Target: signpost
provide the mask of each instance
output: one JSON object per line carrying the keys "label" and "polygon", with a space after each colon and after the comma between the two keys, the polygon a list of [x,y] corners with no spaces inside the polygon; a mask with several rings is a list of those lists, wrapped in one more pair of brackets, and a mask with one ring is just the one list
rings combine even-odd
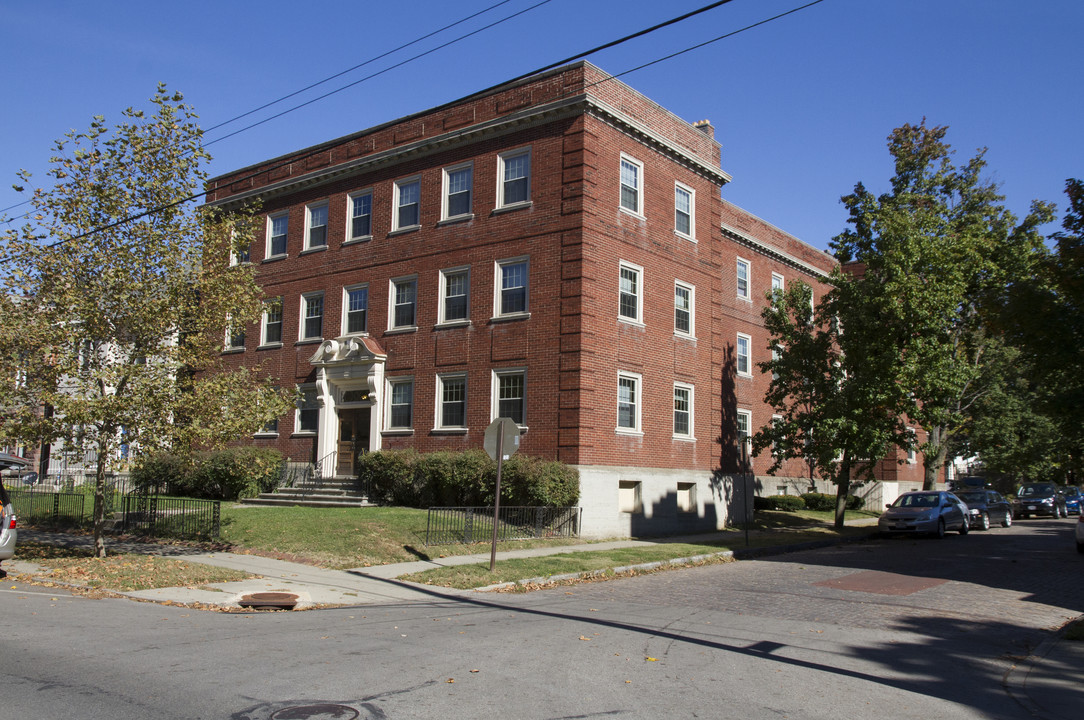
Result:
{"label": "signpost", "polygon": [[509,418],[504,417],[495,419],[487,428],[484,437],[484,448],[489,456],[497,462],[497,467],[490,569],[491,573],[495,568],[495,560],[498,530],[501,478],[502,474],[503,462],[518,450],[520,441],[520,431],[518,425]]}

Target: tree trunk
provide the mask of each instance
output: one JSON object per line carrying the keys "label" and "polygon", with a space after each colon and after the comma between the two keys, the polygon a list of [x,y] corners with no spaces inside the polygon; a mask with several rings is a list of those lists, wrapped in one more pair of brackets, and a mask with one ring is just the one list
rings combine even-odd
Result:
{"label": "tree trunk", "polygon": [[94,551],[96,557],[101,558],[106,557],[106,550],[103,536],[105,523],[105,476],[109,445],[107,438],[107,431],[100,430],[97,446],[97,463],[95,479],[95,488],[93,518],[93,529]]}
{"label": "tree trunk", "polygon": [[936,489],[936,483],[945,463],[948,447],[945,440],[943,427],[935,427],[928,430],[929,436],[927,443],[927,448],[932,449],[933,453],[923,453],[923,491],[932,491]]}
{"label": "tree trunk", "polygon": [[836,531],[842,531],[845,526],[845,516],[846,504],[849,493],[851,472],[849,454],[845,451],[836,482],[837,486],[837,491],[834,524]]}

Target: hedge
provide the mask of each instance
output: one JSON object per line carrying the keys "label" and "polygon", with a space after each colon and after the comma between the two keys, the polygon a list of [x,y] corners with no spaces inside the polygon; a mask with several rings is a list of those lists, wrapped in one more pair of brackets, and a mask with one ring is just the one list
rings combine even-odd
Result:
{"label": "hedge", "polygon": [[[822,511],[834,511],[836,506],[836,496],[831,494],[821,493],[806,493],[800,496],[804,501],[808,509]],[[848,495],[846,502],[846,510],[860,510],[864,505],[864,498],[852,495]]]}
{"label": "hedge", "polygon": [[771,496],[754,496],[754,510],[775,510],[793,512],[806,508],[806,504],[802,497],[791,495],[775,495]]}
{"label": "hedge", "polygon": [[132,479],[137,488],[146,491],[161,491],[178,496],[210,499],[233,500],[250,497],[276,489],[281,479],[283,460],[281,453],[274,449],[250,447],[234,447],[217,451],[188,456],[158,454],[139,457],[132,473]]}
{"label": "hedge", "polygon": [[[378,451],[362,455],[358,464],[359,478],[371,488],[370,499],[382,503],[416,507],[445,506],[488,506],[493,504],[496,479],[496,463],[483,451],[475,449],[461,452],[439,452],[419,454],[412,450],[400,451]],[[548,461],[522,454],[516,454],[503,463],[501,502],[508,505],[539,506],[573,506],[579,501],[579,479],[577,471],[558,461]]]}

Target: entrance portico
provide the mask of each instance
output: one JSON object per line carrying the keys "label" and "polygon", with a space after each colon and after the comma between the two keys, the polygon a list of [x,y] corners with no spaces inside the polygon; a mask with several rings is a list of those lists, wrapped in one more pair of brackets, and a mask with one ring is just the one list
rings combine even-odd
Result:
{"label": "entrance portico", "polygon": [[380,424],[382,403],[380,393],[383,386],[386,353],[376,340],[366,336],[342,336],[322,343],[309,362],[317,369],[316,384],[320,412],[317,437],[318,472],[324,476],[355,476],[357,457],[364,453],[379,450],[381,446]]}

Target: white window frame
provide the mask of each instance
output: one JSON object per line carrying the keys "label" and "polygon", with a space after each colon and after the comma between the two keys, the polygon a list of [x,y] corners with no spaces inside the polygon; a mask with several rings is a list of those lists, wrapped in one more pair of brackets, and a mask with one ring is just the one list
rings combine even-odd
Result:
{"label": "white window frame", "polygon": [[[624,211],[640,217],[644,217],[644,166],[642,162],[624,153],[621,153],[619,167],[619,208]],[[626,186],[624,180],[624,172],[626,163],[635,170],[635,177],[637,184],[635,188],[635,208],[626,206],[624,189]]]}
{"label": "white window frame", "polygon": [[[738,441],[739,461],[741,456],[741,443],[743,437],[752,438],[752,414],[750,410],[744,409],[737,409],[736,414],[736,418],[735,433]],[[742,432],[743,418],[745,427],[744,437]]]}
{"label": "white window frame", "polygon": [[251,264],[251,242],[246,250],[240,252],[237,243],[237,234],[235,229],[231,228],[229,240],[230,245],[229,260],[230,267],[241,265]]}
{"label": "white window frame", "polygon": [[[771,421],[772,425],[775,426],[783,421],[783,416],[779,414],[772,414]],[[780,453],[775,442],[773,442],[771,446],[771,454],[773,458],[778,459],[780,458]]]}
{"label": "white window frame", "polygon": [[[691,284],[679,280],[675,280],[675,294],[674,309],[675,313],[674,322],[674,333],[679,336],[689,338],[695,338],[695,286]],[[687,331],[679,330],[677,320],[677,313],[679,309],[677,299],[679,289],[687,291],[689,303],[688,309],[689,321],[689,327]]]}
{"label": "white window frame", "polygon": [[[369,289],[368,283],[361,283],[343,287],[341,319],[341,335],[368,335],[368,325],[370,304]],[[349,328],[351,293],[362,290],[366,291],[366,300],[364,329],[352,331]]]}
{"label": "white window frame", "polygon": [[781,292],[785,292],[785,278],[781,273],[772,272],[771,276],[772,278],[772,285],[771,287],[773,292],[777,290]]}
{"label": "white window frame", "polygon": [[[497,157],[497,175],[496,209],[525,207],[531,204],[531,173],[532,165],[531,148],[527,147],[500,153]],[[526,191],[524,200],[509,202],[506,198],[506,189],[507,181],[505,177],[507,162],[525,156],[527,161],[526,176]]]}
{"label": "white window frame", "polygon": [[[413,425],[415,413],[415,401],[416,395],[413,376],[385,376],[385,394],[386,399],[384,415],[384,424],[385,432],[413,432]],[[393,411],[393,400],[396,387],[407,384],[411,386],[410,413],[410,425],[392,425]]]}
{"label": "white window frame", "polygon": [[[674,403],[672,419],[672,427],[674,439],[683,440],[695,440],[694,425],[694,398],[695,394],[693,385],[681,382],[674,382]],[[676,428],[677,414],[679,412],[677,407],[679,391],[687,392],[687,406],[686,413],[688,417],[688,431],[685,433],[679,433]]]}
{"label": "white window frame", "polygon": [[[418,316],[418,275],[412,275],[389,279],[388,309],[389,313],[387,326],[390,333],[396,331],[403,332],[417,330]],[[398,285],[411,282],[414,288],[413,311],[413,324],[396,325],[397,293]]]}
{"label": "white window frame", "polygon": [[[441,220],[444,221],[469,219],[473,217],[473,181],[474,177],[473,168],[473,162],[467,162],[444,168],[442,174],[442,187]],[[467,208],[466,212],[451,214],[450,202],[451,198],[451,175],[467,170],[470,175],[469,186],[466,191],[467,197]]]}
{"label": "white window frame", "polygon": [[[675,182],[675,213],[674,222],[675,232],[678,236],[696,243],[695,222],[695,190],[692,188],[680,182]],[[678,226],[678,217],[682,212],[679,208],[678,201],[679,193],[685,192],[688,196],[689,210],[688,208],[689,228],[688,232],[681,231]]]}
{"label": "white window frame", "polygon": [[[324,291],[302,293],[299,311],[299,328],[298,341],[302,342],[322,340],[324,336],[325,304]],[[318,298],[320,301],[320,336],[311,336],[307,334],[306,321],[309,318],[308,311],[309,300]]]}
{"label": "white window frame", "polygon": [[[468,420],[468,377],[466,372],[437,373],[436,382],[434,430],[466,431]],[[444,397],[445,383],[450,381],[458,381],[462,383],[463,398],[461,402],[463,414],[462,422],[458,424],[444,424]]]}
{"label": "white window frame", "polygon": [[[306,206],[305,219],[305,237],[304,246],[305,250],[319,250],[327,248],[329,240],[329,204],[327,200],[310,204]],[[322,211],[323,217],[323,225],[314,227],[322,227],[323,231],[323,242],[319,244],[314,244],[312,235],[314,214]]]}
{"label": "white window frame", "polygon": [[914,427],[906,426],[906,431],[910,439],[909,445],[906,449],[907,457],[907,462],[910,464],[917,464],[917,450],[916,446],[918,441],[918,436]]}
{"label": "white window frame", "polygon": [[[366,189],[352,193],[348,197],[348,212],[346,220],[346,231],[345,235],[346,239],[345,243],[366,241],[372,239],[373,209],[373,194],[372,189]],[[361,235],[354,234],[355,203],[364,198],[368,198],[369,208],[369,233]]]}
{"label": "white window frame", "polygon": [[[626,261],[619,261],[618,294],[618,321],[639,325],[643,326],[644,284],[644,271],[642,267]],[[626,272],[635,274],[636,291],[630,295],[635,298],[636,306],[635,311],[635,317],[623,314],[622,299],[626,294],[621,287]]]}
{"label": "white window frame", "polygon": [[[421,219],[421,175],[415,175],[410,177],[401,179],[394,182],[393,187],[392,214],[392,231],[412,229],[419,228]],[[415,223],[407,225],[400,225],[400,196],[403,188],[411,185],[417,185],[418,189],[417,208],[417,217]]]}
{"label": "white window frame", "polygon": [[[265,259],[283,258],[288,256],[289,230],[289,211],[286,210],[269,214],[267,220]],[[275,222],[281,219],[285,221],[285,231],[281,236],[283,239],[283,251],[280,253],[273,253],[273,248],[274,238],[280,236],[272,235]]]}
{"label": "white window frame", "polygon": [[[438,301],[438,326],[450,326],[470,324],[470,266],[460,266],[441,270],[439,274]],[[447,317],[447,298],[448,280],[450,276],[454,276],[465,275],[466,279],[465,306],[465,317],[451,319]]]}
{"label": "white window frame", "polygon": [[[294,418],[294,435],[314,436],[318,434],[320,423],[320,416],[322,409],[319,399],[319,391],[317,385],[314,384],[310,385],[298,385],[301,396],[295,409]],[[316,409],[316,418],[315,429],[302,429],[301,413],[307,409],[309,410]],[[314,402],[310,405],[305,403],[310,394]]]}
{"label": "white window frame", "polygon": [[[282,345],[283,330],[284,308],[283,298],[281,297],[269,298],[264,301],[263,311],[261,315],[260,342],[260,347],[277,347]],[[279,340],[269,340],[267,332],[269,324],[268,319],[268,310],[270,305],[278,305],[278,320],[276,324],[279,326]]]}
{"label": "white window frame", "polygon": [[522,396],[520,400],[521,406],[522,421],[516,423],[521,429],[525,429],[528,409],[527,404],[527,367],[512,367],[495,369],[491,373],[491,407],[490,411],[491,421],[500,417],[500,381],[502,377],[520,376],[522,380]]}
{"label": "white window frame", "polygon": [[[643,398],[643,380],[641,374],[622,371],[617,372],[617,391],[616,395],[617,413],[617,421],[615,425],[615,431],[620,434],[642,435],[642,412],[644,403]],[[632,384],[633,394],[631,401],[634,427],[621,426],[621,407],[624,403],[621,391],[623,382]]]}
{"label": "white window frame", "polygon": [[[494,304],[493,319],[505,319],[530,317],[530,257],[525,255],[512,258],[497,260],[494,264]],[[525,267],[524,292],[524,307],[522,311],[503,312],[503,271],[505,267],[514,266],[522,263]]]}
{"label": "white window frame", "polygon": [[[744,377],[752,377],[752,339],[750,335],[743,333],[737,333],[737,338],[735,346],[735,367],[738,375]],[[743,372],[741,368],[743,354],[741,348],[744,340],[746,351],[744,354],[746,368]]]}
{"label": "white window frame", "polygon": [[234,331],[233,322],[231,315],[227,314],[225,326],[224,351],[236,351],[245,349],[246,334],[243,324],[240,330],[240,334],[241,344],[237,344],[233,342],[236,335]]}
{"label": "white window frame", "polygon": [[[736,273],[735,277],[736,293],[737,298],[742,300],[751,301],[751,274],[752,276],[751,262],[738,256],[735,267]],[[742,270],[744,268],[745,282],[744,293],[742,286]]]}

